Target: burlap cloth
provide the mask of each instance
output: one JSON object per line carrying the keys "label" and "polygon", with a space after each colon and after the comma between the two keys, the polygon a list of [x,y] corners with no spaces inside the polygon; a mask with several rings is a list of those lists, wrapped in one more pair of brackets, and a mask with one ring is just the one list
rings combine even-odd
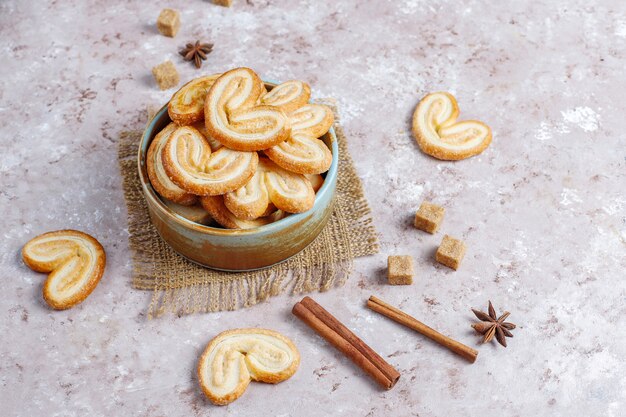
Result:
{"label": "burlap cloth", "polygon": [[178,315],[236,309],[250,306],[290,289],[294,293],[325,291],[335,286],[343,285],[351,270],[353,258],[377,253],[379,248],[376,233],[370,217],[370,209],[364,196],[361,182],[357,175],[347,148],[345,136],[333,100],[323,100],[324,104],[330,105],[334,110],[336,121],[334,126],[340,151],[336,199],[333,213],[327,225],[316,239],[299,254],[282,263],[262,270],[239,273],[220,272],[201,267],[180,256],[162,240],[150,221],[147,206],[142,193],[137,168],[136,156],[142,131],[127,131],[120,134],[118,155],[128,213],[129,244],[133,263],[132,284],[136,289],[154,291],[148,310],[149,318],[172,312]]}

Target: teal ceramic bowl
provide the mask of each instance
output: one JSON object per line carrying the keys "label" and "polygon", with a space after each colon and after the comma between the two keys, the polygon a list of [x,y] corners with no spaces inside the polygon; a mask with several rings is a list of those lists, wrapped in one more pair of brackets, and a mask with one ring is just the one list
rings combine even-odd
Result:
{"label": "teal ceramic bowl", "polygon": [[[332,213],[337,182],[338,164],[338,144],[333,128],[322,139],[332,152],[333,158],[331,166],[325,176],[325,181],[316,194],[316,198],[313,208],[303,213],[293,214],[273,223],[252,229],[234,230],[208,226],[193,222],[177,214],[167,207],[151,185],[147,174],[146,157],[149,145],[158,132],[171,122],[167,110],[167,106],[163,106],[148,124],[140,141],[138,153],[138,170],[151,221],[163,240],[169,244],[176,252],[194,262],[209,268],[228,271],[244,271],[264,268],[286,260],[301,251],[315,239],[327,223]],[[269,90],[276,84],[266,83]]]}

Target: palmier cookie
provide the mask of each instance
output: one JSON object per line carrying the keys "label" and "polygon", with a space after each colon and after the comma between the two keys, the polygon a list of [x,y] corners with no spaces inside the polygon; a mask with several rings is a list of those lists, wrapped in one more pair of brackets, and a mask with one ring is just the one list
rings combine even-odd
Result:
{"label": "palmier cookie", "polygon": [[413,115],[412,126],[414,136],[423,152],[436,158],[444,160],[458,160],[467,158],[478,154],[488,147],[492,139],[491,129],[484,123],[472,120],[457,122],[456,120],[459,114],[459,109],[454,96],[446,92],[430,93],[420,101]]}
{"label": "palmier cookie", "polygon": [[212,152],[216,151],[223,146],[220,142],[211,137],[206,130],[206,127],[203,120],[199,122],[196,122],[191,125],[198,130],[204,137],[207,141],[208,142]]}
{"label": "palmier cookie", "polygon": [[160,132],[156,136],[151,143],[148,151],[146,160],[148,177],[153,187],[159,195],[166,199],[182,205],[194,205],[197,201],[197,196],[186,191],[176,185],[169,177],[164,169],[162,161],[162,154],[164,146],[171,135],[177,128],[177,124],[171,123]]}
{"label": "palmier cookie", "polygon": [[205,98],[210,88],[216,80],[221,74],[214,74],[208,76],[200,77],[192,80],[181,87],[172,97],[168,104],[168,113],[172,121],[179,125],[189,125],[193,123],[204,119],[204,108]]}
{"label": "palmier cookie", "polygon": [[199,131],[190,126],[183,126],[177,128],[170,136],[163,149],[163,164],[165,171],[174,183],[183,189],[197,195],[220,195],[237,189],[243,185],[253,176],[258,164],[258,156],[256,152],[240,152],[223,147],[212,153],[209,143]]}
{"label": "palmier cookie", "polygon": [[280,84],[276,86],[266,94],[261,96],[260,102],[263,104],[271,105],[279,108],[288,114],[307,104],[310,98],[311,94],[310,86],[308,84],[298,80],[292,80]]}
{"label": "palmier cookie", "polygon": [[333,113],[326,105],[308,104],[291,113],[289,117],[292,125],[292,133],[287,140],[263,152],[278,165],[290,171],[302,174],[317,174],[327,171],[332,163],[332,154],[327,145],[317,138],[327,133],[334,121]]}
{"label": "palmier cookie", "polygon": [[252,380],[256,381],[275,384],[287,380],[296,372],[300,362],[300,355],[292,341],[275,331],[264,329],[249,328],[229,330],[221,333],[211,340],[200,357],[197,369],[199,383],[206,396],[216,405],[225,405],[234,401],[242,395]]}
{"label": "palmier cookie", "polygon": [[288,114],[288,117],[292,127],[292,131],[308,135],[317,138],[323,136],[330,128],[334,122],[334,116],[332,111],[328,106],[319,104],[307,104]]}
{"label": "palmier cookie", "polygon": [[310,209],[314,205],[315,195],[311,182],[305,176],[291,172],[281,168],[266,158],[260,158],[257,171],[250,181],[240,188],[224,195],[224,202],[227,208],[236,216],[241,219],[256,219],[266,212],[269,204],[271,203],[281,210],[290,213],[299,213]]}
{"label": "palmier cookie", "polygon": [[212,217],[215,221],[223,227],[229,229],[252,229],[272,223],[286,217],[286,213],[280,210],[276,210],[270,214],[265,213],[265,216],[250,220],[241,219],[236,216],[225,206],[223,196],[205,196],[200,198],[201,205]]}
{"label": "palmier cookie", "polygon": [[322,186],[324,182],[325,181],[323,176],[319,174],[308,174],[304,176],[308,179],[312,186],[314,191],[317,193],[317,192]]}
{"label": "palmier cookie", "polygon": [[210,225],[213,220],[209,213],[200,205],[186,206],[181,205],[165,200],[164,202],[166,206],[176,214],[186,219],[199,224],[206,225]]}
{"label": "palmier cookie", "polygon": [[287,139],[291,131],[289,121],[285,113],[277,107],[268,105],[256,105],[257,101],[265,90],[263,83],[256,73],[248,68],[238,68],[226,72],[215,81],[206,98],[204,110],[207,133],[228,148],[241,151],[257,151],[269,148]]}
{"label": "palmier cookie", "polygon": [[278,165],[285,169],[298,174],[317,174],[325,172],[329,169],[332,163],[332,154],[326,144],[321,140],[306,134],[295,132],[285,141],[271,148],[264,151],[265,155]]}
{"label": "palmier cookie", "polygon": [[101,244],[93,237],[80,231],[70,230],[61,230],[43,234],[29,241],[22,249],[22,258],[26,265],[37,272],[50,273],[43,287],[43,299],[53,308],[59,310],[68,309],[85,300],[98,284],[103,274],[106,262],[106,254]]}

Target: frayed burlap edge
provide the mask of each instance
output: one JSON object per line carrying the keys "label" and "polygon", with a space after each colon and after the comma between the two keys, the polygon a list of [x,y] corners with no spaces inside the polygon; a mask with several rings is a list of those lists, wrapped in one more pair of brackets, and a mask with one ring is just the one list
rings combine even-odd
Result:
{"label": "frayed burlap edge", "polygon": [[290,289],[297,294],[326,290],[343,284],[351,271],[353,258],[377,253],[379,247],[368,204],[348,150],[344,133],[340,125],[334,100],[323,100],[335,113],[336,121],[334,126],[340,151],[339,169],[334,211],[327,225],[316,239],[300,253],[285,262],[263,270],[240,273],[229,273],[202,268],[177,254],[162,240],[149,220],[148,209],[141,190],[136,160],[141,131],[128,131],[121,134],[119,142],[118,155],[128,213],[129,244],[133,263],[132,284],[134,288],[154,291],[148,310],[148,318],[156,317],[168,312],[179,315],[237,309],[250,306]]}

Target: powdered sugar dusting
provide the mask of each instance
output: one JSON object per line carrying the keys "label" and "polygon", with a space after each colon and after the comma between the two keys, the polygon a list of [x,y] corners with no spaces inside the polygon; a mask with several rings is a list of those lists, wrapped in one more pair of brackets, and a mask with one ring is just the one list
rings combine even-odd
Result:
{"label": "powdered sugar dusting", "polygon": [[597,130],[599,126],[600,122],[600,116],[595,111],[588,107],[575,107],[575,108],[567,110],[561,112],[563,119],[567,122],[576,125],[586,132],[592,132]]}
{"label": "powdered sugar dusting", "polygon": [[614,32],[616,36],[623,38],[626,38],[626,20],[619,20],[616,24],[615,32]]}
{"label": "powdered sugar dusting", "polygon": [[541,121],[539,128],[536,129],[535,138],[541,141],[546,141],[552,139],[555,133],[562,134],[569,133],[570,129],[566,124],[562,122],[558,122],[554,123],[547,121]]}
{"label": "powdered sugar dusting", "polygon": [[582,199],[579,197],[578,192],[577,190],[568,188],[564,188],[561,193],[561,199],[560,204],[564,206],[569,206],[575,203],[581,203]]}

